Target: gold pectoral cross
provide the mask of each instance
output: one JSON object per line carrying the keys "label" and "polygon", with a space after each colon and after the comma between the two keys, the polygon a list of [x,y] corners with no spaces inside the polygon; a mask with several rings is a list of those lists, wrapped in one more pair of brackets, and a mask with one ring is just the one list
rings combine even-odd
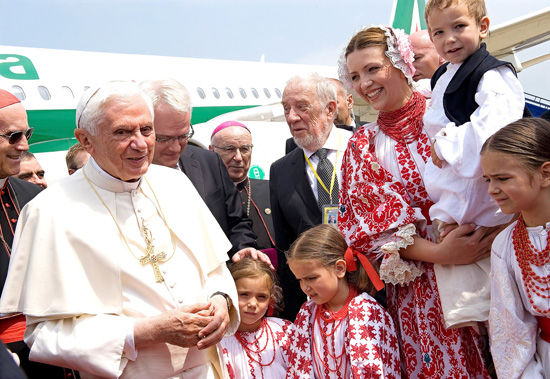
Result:
{"label": "gold pectoral cross", "polygon": [[159,267],[159,262],[164,262],[167,256],[164,252],[155,255],[155,251],[150,230],[145,226],[143,218],[142,220],[142,230],[146,244],[146,248],[147,254],[139,259],[140,263],[144,265],[148,263],[152,264],[154,271],[156,283],[160,283],[164,281],[164,280]]}

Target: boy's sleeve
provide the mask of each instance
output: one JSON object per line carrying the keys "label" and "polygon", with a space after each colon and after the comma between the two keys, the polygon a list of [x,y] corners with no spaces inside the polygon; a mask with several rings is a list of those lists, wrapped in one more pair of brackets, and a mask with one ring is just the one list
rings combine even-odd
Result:
{"label": "boy's sleeve", "polygon": [[523,89],[519,81],[510,68],[502,66],[486,72],[480,81],[475,96],[475,101],[479,106],[471,116],[470,121],[457,127],[452,121],[437,133],[435,147],[437,155],[451,165],[453,170],[457,175],[467,178],[482,177],[482,171],[480,165],[479,153],[484,142],[497,131],[508,124],[522,117],[525,104]]}

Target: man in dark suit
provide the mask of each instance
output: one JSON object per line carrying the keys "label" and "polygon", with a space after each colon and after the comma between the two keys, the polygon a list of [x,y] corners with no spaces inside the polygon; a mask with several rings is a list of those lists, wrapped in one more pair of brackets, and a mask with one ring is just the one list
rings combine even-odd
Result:
{"label": "man in dark suit", "polygon": [[253,146],[250,130],[242,123],[234,121],[226,121],[218,126],[212,133],[209,149],[219,154],[228,171],[230,177],[240,194],[247,217],[251,218],[253,222],[253,230],[257,237],[256,241],[259,249],[271,249],[275,247],[274,235],[269,193],[269,181],[249,178],[249,171],[251,163]]}
{"label": "man in dark suit", "polygon": [[[230,257],[240,250],[257,247],[255,241],[256,237],[252,229],[252,221],[244,215],[243,209],[239,194],[234,186],[222,161],[217,154],[192,146],[187,146],[188,139],[192,137],[193,131],[190,123],[192,110],[191,97],[183,85],[173,79],[141,82],[140,87],[153,99],[154,111],[154,124],[156,136],[156,142],[153,163],[179,169],[186,174],[224,231],[233,246],[229,253]],[[185,201],[185,199],[175,199],[175,201]]]}
{"label": "man in dark suit", "polygon": [[[316,74],[304,78],[296,77],[289,80],[283,94],[282,102],[287,122],[294,140],[299,147],[271,165],[270,182],[271,202],[279,264],[279,275],[285,300],[285,309],[281,317],[293,320],[305,299],[297,281],[286,264],[285,252],[299,235],[306,230],[323,222],[321,209],[323,205],[318,194],[325,189],[333,207],[337,207],[338,199],[338,185],[341,181],[340,170],[345,149],[352,132],[334,127],[333,121],[336,110],[336,91],[331,81]],[[318,179],[317,169],[322,159],[317,153],[323,148],[333,168],[331,176],[335,186],[321,184]]]}
{"label": "man in dark suit", "polygon": [[[33,129],[28,126],[27,115],[23,106],[15,96],[5,90],[0,90],[0,194],[2,211],[0,217],[0,293],[2,292],[6,278],[11,254],[11,250],[19,214],[24,205],[35,197],[43,189],[37,185],[14,177],[20,172],[21,154],[29,149],[28,140],[32,135]],[[21,314],[0,319],[0,338],[12,352],[18,355],[21,367],[29,377],[45,377],[62,378],[64,374],[62,368],[29,361],[29,349],[23,340],[23,334],[25,330],[25,317]]]}

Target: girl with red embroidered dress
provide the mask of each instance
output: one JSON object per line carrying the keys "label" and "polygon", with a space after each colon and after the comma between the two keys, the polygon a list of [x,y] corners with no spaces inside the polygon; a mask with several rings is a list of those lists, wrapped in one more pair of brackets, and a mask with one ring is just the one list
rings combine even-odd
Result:
{"label": "girl with red embroidered dress", "polygon": [[322,224],[306,231],[294,242],[287,254],[287,261],[291,270],[299,281],[302,289],[311,299],[303,305],[292,328],[288,378],[295,379],[315,378],[319,379],[332,378],[344,379],[351,378],[400,378],[400,362],[397,339],[393,323],[388,313],[369,293],[375,292],[373,282],[379,290],[384,286],[374,268],[365,256],[348,247],[342,234],[333,226]]}
{"label": "girl with red embroidered dress", "polygon": [[491,267],[491,300],[489,318],[489,333],[491,340],[491,350],[498,378],[527,378],[531,379],[550,378],[550,183],[550,123],[544,119],[530,118],[516,121],[498,131],[486,141],[481,150],[481,165],[489,186],[488,192],[495,199],[504,214],[519,214],[519,218],[498,235],[492,246]]}
{"label": "girl with red embroidered dress", "polygon": [[431,203],[423,183],[424,166],[430,157],[430,142],[423,126],[423,117],[427,102],[413,87],[413,53],[404,31],[380,25],[363,29],[352,38],[344,50],[339,66],[341,80],[379,113],[377,121],[363,126],[350,138],[343,162],[338,226],[351,246],[371,259],[380,261],[380,277],[386,284],[388,311],[396,324],[404,378],[490,378],[485,366],[486,342],[472,327],[446,329],[443,321],[441,304],[432,263],[451,264],[468,264],[488,256],[495,232],[487,233],[487,228],[475,229],[475,225],[463,225],[449,233],[439,245],[427,239],[427,222]]}
{"label": "girl with red embroidered dress", "polygon": [[276,274],[266,263],[247,257],[231,264],[229,268],[234,279],[238,294],[241,322],[237,332],[232,336],[224,338],[221,342],[230,377],[236,379],[282,379],[286,377],[287,370],[289,339],[288,335],[291,322],[273,317],[265,317],[266,313],[276,294]]}

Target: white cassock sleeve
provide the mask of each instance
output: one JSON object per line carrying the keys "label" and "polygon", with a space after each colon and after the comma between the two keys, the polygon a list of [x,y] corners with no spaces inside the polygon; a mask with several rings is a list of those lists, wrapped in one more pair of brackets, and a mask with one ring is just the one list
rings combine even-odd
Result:
{"label": "white cassock sleeve", "polygon": [[535,360],[536,345],[538,330],[538,324],[534,316],[525,309],[510,263],[510,255],[514,258],[513,251],[506,251],[511,243],[506,241],[507,233],[511,228],[509,227],[499,235],[493,244],[491,259],[491,305],[489,319],[489,330],[491,350],[498,378],[527,378],[532,379],[543,378],[541,364]]}
{"label": "white cassock sleeve", "polygon": [[99,376],[109,378],[116,378],[121,375],[128,361],[124,356],[123,350],[128,328],[134,324],[133,319],[116,315],[81,315],[69,318],[54,319],[27,317],[27,328],[25,334],[25,342],[32,346],[29,359],[65,367],[70,367]]}
{"label": "white cassock sleeve", "polygon": [[480,81],[475,96],[476,103],[480,105],[470,117],[470,121],[458,126],[452,122],[448,124],[435,135],[436,141],[435,147],[437,155],[451,165],[457,175],[466,178],[482,177],[479,154],[483,144],[486,140],[504,126],[522,117],[525,103],[523,89],[519,81],[511,70],[506,65],[486,72]]}

